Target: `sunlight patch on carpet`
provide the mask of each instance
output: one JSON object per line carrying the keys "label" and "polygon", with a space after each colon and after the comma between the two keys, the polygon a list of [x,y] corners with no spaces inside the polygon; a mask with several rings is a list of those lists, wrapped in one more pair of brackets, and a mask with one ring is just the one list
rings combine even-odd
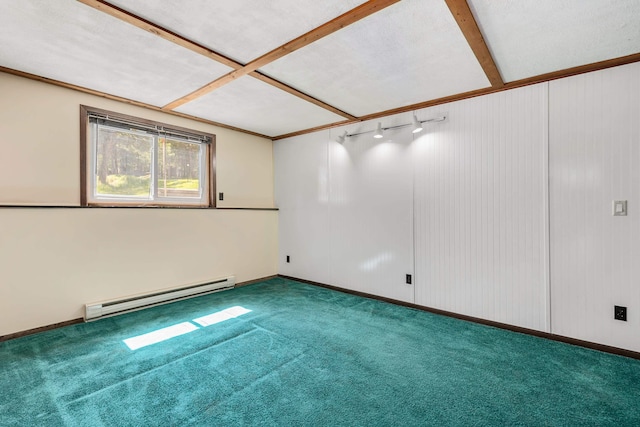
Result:
{"label": "sunlight patch on carpet", "polygon": [[148,333],[123,340],[124,343],[132,350],[134,350],[151,345],[198,330],[200,328],[189,322],[185,322],[153,331]]}
{"label": "sunlight patch on carpet", "polygon": [[234,306],[202,317],[192,320],[196,323],[203,327],[206,327],[212,325],[234,318],[236,318],[252,311],[243,307],[239,306]]}

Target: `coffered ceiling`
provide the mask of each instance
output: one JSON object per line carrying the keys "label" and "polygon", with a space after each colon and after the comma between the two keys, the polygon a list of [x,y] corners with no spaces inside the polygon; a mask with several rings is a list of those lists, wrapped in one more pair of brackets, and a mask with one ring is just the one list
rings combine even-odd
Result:
{"label": "coffered ceiling", "polygon": [[95,93],[272,138],[277,138],[448,101],[640,60],[640,2],[636,0],[529,0],[507,1],[479,0],[275,0],[266,2],[259,0],[109,0],[0,0],[0,70]]}

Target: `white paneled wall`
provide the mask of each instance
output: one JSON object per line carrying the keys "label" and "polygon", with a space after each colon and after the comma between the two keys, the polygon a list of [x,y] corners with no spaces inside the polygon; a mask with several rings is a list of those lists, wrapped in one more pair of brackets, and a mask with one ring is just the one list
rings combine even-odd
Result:
{"label": "white paneled wall", "polygon": [[[274,144],[275,204],[280,208],[279,217],[279,248],[278,273],[323,283],[330,283],[329,268],[329,181],[327,144],[330,133],[326,131],[280,141]],[[286,262],[286,255],[290,256],[290,263]]]}
{"label": "white paneled wall", "polygon": [[[448,115],[446,122],[425,124],[423,133],[412,135],[410,127],[386,131],[384,139],[373,139],[371,133],[349,138],[341,145],[334,138],[343,132],[341,128],[275,142],[276,202],[280,209],[280,273],[463,314],[544,331],[548,330],[547,175],[547,85],[543,84],[450,104],[417,112],[420,121]],[[411,122],[411,114],[401,114],[382,119],[384,128]],[[376,122],[369,122],[345,128],[351,133],[375,129]],[[415,263],[414,285],[404,284],[405,275],[414,273]],[[291,264],[284,263],[287,254],[291,255]]]}
{"label": "white paneled wall", "polygon": [[[446,114],[446,122],[429,124],[415,137],[407,129],[388,133],[382,141],[372,139],[370,134],[350,139],[341,146],[334,139],[346,129],[350,132],[374,129],[376,123],[364,123],[275,142],[276,201],[280,209],[280,273],[397,299],[439,309],[640,352],[640,160],[640,63],[637,63],[443,105],[416,112],[421,121]],[[612,200],[628,200],[629,216],[612,216]],[[411,121],[410,113],[381,118],[384,127]],[[613,305],[628,306],[628,322],[613,320]],[[414,286],[404,285],[401,278],[414,271]],[[290,264],[283,263],[285,254],[293,256]]]}
{"label": "white paneled wall", "polygon": [[542,331],[547,331],[547,204],[546,183],[547,145],[547,84],[541,84],[458,102],[418,112],[419,116],[429,117],[445,110],[449,120],[432,126],[414,141],[416,231],[415,236],[416,278],[416,304]]}
{"label": "white paneled wall", "polygon": [[[640,351],[640,63],[628,65],[550,82],[550,130],[551,284],[552,332],[589,341]],[[612,200],[628,200],[629,216],[612,216]],[[628,322],[613,319],[614,305],[628,306]]]}
{"label": "white paneled wall", "polygon": [[[414,287],[405,283],[405,274],[413,274],[413,246],[412,173],[409,149],[410,134],[409,130],[389,131],[384,139],[374,140],[370,134],[350,138],[343,144],[338,144],[334,138],[344,130],[338,129],[279,141],[275,144],[274,153],[276,189],[276,203],[280,209],[279,230],[279,273],[286,275],[409,302],[414,301]],[[362,123],[359,128],[349,128],[350,132],[375,129],[375,123]],[[290,263],[286,262],[286,255],[290,255]]]}
{"label": "white paneled wall", "polygon": [[[344,144],[329,142],[330,164],[330,251],[329,255],[331,272],[330,283],[341,287],[409,302],[414,302],[414,286],[406,284],[406,274],[413,274],[413,182],[410,151],[411,131],[407,128],[386,131],[383,139],[373,139],[371,133],[347,139]],[[385,120],[385,126],[401,125],[402,117]],[[373,130],[377,124],[369,122],[360,126],[366,130]]]}

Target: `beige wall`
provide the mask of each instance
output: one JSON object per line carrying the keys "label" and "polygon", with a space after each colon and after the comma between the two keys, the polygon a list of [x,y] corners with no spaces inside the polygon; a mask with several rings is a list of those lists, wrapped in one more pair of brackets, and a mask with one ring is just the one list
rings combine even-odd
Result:
{"label": "beige wall", "polygon": [[[81,317],[84,303],[174,286],[195,283],[232,274],[241,282],[276,274],[277,238],[277,211],[263,211],[178,209],[121,209],[17,208],[0,207],[0,336],[7,334]],[[225,193],[225,200],[217,204],[222,207],[273,207],[273,166],[271,141],[194,121],[6,74],[0,72],[0,205],[49,205],[78,206],[80,190],[79,169],[79,105],[83,104],[216,134],[217,147],[217,190]]]}

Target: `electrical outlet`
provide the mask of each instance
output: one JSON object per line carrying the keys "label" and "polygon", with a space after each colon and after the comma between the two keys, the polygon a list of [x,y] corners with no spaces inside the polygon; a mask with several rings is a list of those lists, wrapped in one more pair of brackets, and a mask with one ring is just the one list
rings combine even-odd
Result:
{"label": "electrical outlet", "polygon": [[223,192],[219,192],[219,200],[222,201],[224,200],[224,196]]}
{"label": "electrical outlet", "polygon": [[621,306],[614,306],[614,319],[623,321],[627,321],[627,307]]}
{"label": "electrical outlet", "polygon": [[290,263],[290,257],[288,254],[286,257],[286,262],[289,263]]}
{"label": "electrical outlet", "polygon": [[412,275],[410,274],[406,274],[406,284],[412,284]]}
{"label": "electrical outlet", "polygon": [[614,200],[613,203],[613,216],[627,216],[627,200]]}

